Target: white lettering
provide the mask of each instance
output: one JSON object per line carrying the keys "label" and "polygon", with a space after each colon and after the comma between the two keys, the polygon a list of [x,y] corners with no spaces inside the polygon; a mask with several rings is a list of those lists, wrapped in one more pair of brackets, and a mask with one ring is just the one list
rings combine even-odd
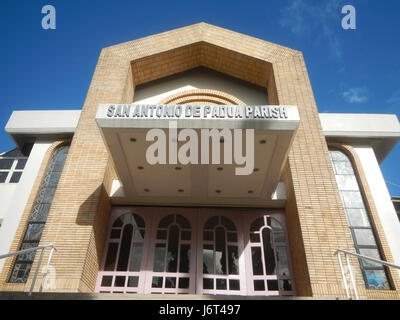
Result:
{"label": "white lettering", "polygon": [[342,9],[341,13],[344,14],[348,14],[342,18],[342,28],[346,30],[349,29],[356,29],[356,11],[354,6],[350,5],[346,5],[342,7]]}
{"label": "white lettering", "polygon": [[148,163],[152,165],[157,164],[166,164],[166,137],[164,131],[160,129],[152,129],[147,132],[146,137],[146,141],[154,141],[157,137],[157,141],[153,144],[149,146],[146,152],[146,159]]}
{"label": "white lettering", "polygon": [[192,164],[198,164],[198,139],[196,131],[192,129],[184,129],[179,132],[178,140],[181,141],[186,141],[186,138],[189,137],[189,141],[182,145],[179,149],[178,158],[179,158],[179,162],[184,165],[191,163]]}
{"label": "white lettering", "polygon": [[46,14],[42,19],[41,24],[43,29],[47,30],[50,29],[56,29],[56,10],[54,6],[50,5],[46,5],[42,7],[42,14]]}
{"label": "white lettering", "polygon": [[244,157],[242,155],[242,130],[238,129],[234,129],[234,155],[235,163],[239,165],[244,164],[246,165],[242,168],[235,168],[235,175],[249,175],[253,172],[254,166],[254,129],[246,129],[246,153]]}

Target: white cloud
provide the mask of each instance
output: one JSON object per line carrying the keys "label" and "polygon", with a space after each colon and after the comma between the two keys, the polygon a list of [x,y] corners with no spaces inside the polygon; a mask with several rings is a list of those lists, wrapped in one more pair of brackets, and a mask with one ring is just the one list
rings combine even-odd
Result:
{"label": "white cloud", "polygon": [[345,100],[350,103],[362,103],[367,101],[368,100],[367,91],[365,88],[349,88],[348,90],[343,92],[342,95]]}
{"label": "white cloud", "polygon": [[283,16],[281,17],[280,24],[283,27],[288,27],[292,33],[294,33],[297,35],[301,35],[305,33],[310,31],[309,25],[305,23],[305,19],[308,14],[309,16],[310,7],[306,5],[303,0],[296,0],[291,3],[291,5],[283,10]]}
{"label": "white cloud", "polygon": [[309,37],[311,41],[315,41],[319,44],[327,44],[332,56],[339,59],[342,57],[342,47],[335,31],[335,27],[341,26],[341,8],[339,3],[335,0],[318,1],[318,4],[312,3],[308,0],[293,0],[290,5],[282,10],[282,16],[280,20],[281,27],[288,29],[297,36],[305,37]]}

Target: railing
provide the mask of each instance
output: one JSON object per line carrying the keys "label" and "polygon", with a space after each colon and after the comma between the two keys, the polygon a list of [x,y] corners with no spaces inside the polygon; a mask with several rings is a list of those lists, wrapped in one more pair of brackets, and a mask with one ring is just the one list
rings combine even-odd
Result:
{"label": "railing", "polygon": [[23,254],[34,251],[41,250],[41,252],[39,260],[36,269],[35,274],[28,294],[30,297],[34,288],[42,261],[45,249],[47,248],[51,248],[50,252],[45,269],[44,268],[44,273],[39,292],[42,292],[48,271],[48,269],[52,256],[54,250],[57,250],[55,246],[52,244],[48,244],[50,245],[45,245],[27,249],[22,250],[15,252],[2,255],[0,255],[0,259],[3,259],[8,257],[15,256]]}
{"label": "railing", "polygon": [[350,277],[350,280],[356,301],[357,300],[359,299],[358,295],[353,274],[349,260],[348,255],[356,257],[363,260],[375,262],[385,266],[392,267],[400,270],[400,266],[381,260],[366,256],[340,249],[338,249],[335,253],[338,257],[338,259],[341,271],[343,282],[345,288],[346,294],[348,299],[351,299],[348,285],[346,276],[344,271],[342,262],[341,257],[341,253],[343,253],[346,259],[346,262]]}

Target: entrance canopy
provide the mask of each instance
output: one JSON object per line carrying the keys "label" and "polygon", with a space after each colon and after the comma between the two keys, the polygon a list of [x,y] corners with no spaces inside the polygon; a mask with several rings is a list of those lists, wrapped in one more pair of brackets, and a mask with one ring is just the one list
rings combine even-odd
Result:
{"label": "entrance canopy", "polygon": [[253,106],[193,105],[123,105],[101,104],[96,115],[96,121],[115,167],[120,182],[115,182],[112,197],[113,203],[130,204],[207,205],[263,206],[280,207],[285,203],[284,188],[278,181],[299,123],[299,114],[296,106]]}

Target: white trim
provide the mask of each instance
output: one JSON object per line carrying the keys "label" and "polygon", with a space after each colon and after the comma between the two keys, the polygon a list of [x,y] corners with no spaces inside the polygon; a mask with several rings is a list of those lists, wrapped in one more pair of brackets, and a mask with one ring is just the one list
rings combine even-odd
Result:
{"label": "white trim", "polygon": [[372,198],[376,207],[383,230],[393,258],[393,261],[388,261],[400,266],[400,224],[388,190],[378,163],[372,147],[368,146],[363,147],[354,147],[355,150],[361,162],[366,179],[371,192]]}

